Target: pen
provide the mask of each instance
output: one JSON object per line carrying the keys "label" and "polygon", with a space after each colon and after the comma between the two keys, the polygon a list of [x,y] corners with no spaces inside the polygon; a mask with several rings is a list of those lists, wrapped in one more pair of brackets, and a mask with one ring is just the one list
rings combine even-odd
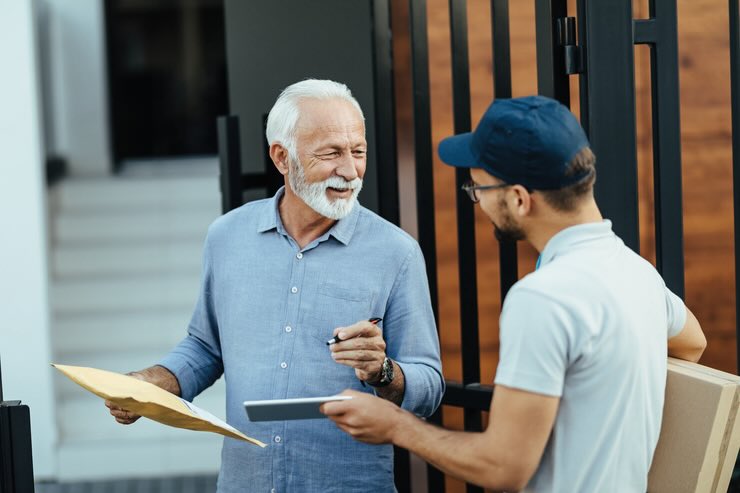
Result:
{"label": "pen", "polygon": [[[325,343],[328,345],[331,345],[340,342],[344,341],[338,337],[338,335],[333,337]],[[371,323],[375,325],[383,320],[379,317],[374,317],[367,320]]]}
{"label": "pen", "polygon": [[[326,343],[327,345],[331,345],[340,342],[344,341],[337,336],[339,335],[335,336]],[[382,321],[382,318],[378,317],[372,317],[367,321],[375,325],[381,321]],[[360,384],[361,383],[363,387],[367,387],[364,381],[360,380]]]}

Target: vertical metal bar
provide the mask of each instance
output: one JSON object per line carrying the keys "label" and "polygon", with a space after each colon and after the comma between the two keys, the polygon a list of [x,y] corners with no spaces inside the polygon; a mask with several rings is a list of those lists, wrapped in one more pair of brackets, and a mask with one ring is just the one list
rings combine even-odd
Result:
{"label": "vertical metal bar", "polygon": [[396,151],[395,108],[393,80],[393,69],[390,12],[390,0],[372,0],[371,5],[373,16],[373,34],[374,38],[373,49],[374,62],[376,133],[376,144],[378,175],[378,207],[381,216],[396,225],[400,223],[397,155]]}
{"label": "vertical metal bar", "polygon": [[[494,95],[495,99],[512,97],[511,78],[510,34],[509,21],[509,5],[508,0],[491,0],[492,32],[492,39]],[[518,280],[518,266],[517,243],[509,240],[499,241],[499,262],[501,301],[502,306],[506,295],[511,287]]]}
{"label": "vertical metal bar", "polygon": [[627,246],[639,253],[639,229],[637,173],[637,163],[632,2],[623,1],[613,2],[578,0],[579,38],[581,49],[585,51],[585,72],[580,76],[581,120],[597,158],[598,177],[595,188],[595,194],[601,210],[605,217],[611,219],[615,233],[621,237]]}
{"label": "vertical metal bar", "polygon": [[[426,0],[409,0],[409,14],[411,45],[412,80],[413,94],[412,98],[414,125],[414,139],[417,203],[418,240],[424,254],[432,304],[435,318],[439,324],[436,255],[433,168],[429,73]],[[436,468],[428,465],[427,470],[428,491],[432,493],[444,493],[445,489],[444,475]],[[442,423],[442,407],[428,420],[438,425]]]}
{"label": "vertical metal bar", "polygon": [[657,20],[657,43],[651,45],[651,75],[654,181],[656,256],[658,270],[662,275],[668,287],[679,296],[684,297],[684,272],[682,194],[680,114],[677,26],[676,0],[650,0],[649,4],[650,16]]}
{"label": "vertical metal bar", "polygon": [[115,45],[117,41],[114,37],[118,33],[114,29],[116,4],[116,0],[105,0],[103,4],[104,12],[104,26],[103,33],[105,45],[107,80],[108,121],[110,140],[110,147],[113,172],[117,174],[121,169],[121,134],[118,123],[120,114],[119,82],[118,71],[119,53]]}
{"label": "vertical metal bar", "polygon": [[[470,179],[468,169],[456,169],[456,185],[460,298],[463,375],[463,383],[477,383],[480,379],[477,296],[475,233],[475,225],[473,205],[467,196],[460,187]],[[449,0],[452,50],[454,133],[459,134],[471,131],[469,70],[468,57],[466,8],[465,0]]]}
{"label": "vertical metal bar", "polygon": [[535,5],[536,40],[537,66],[538,93],[558,100],[566,106],[570,107],[570,92],[568,76],[565,72],[565,63],[564,50],[558,45],[556,24],[557,18],[567,17],[567,0],[536,0]]}
{"label": "vertical metal bar", "polygon": [[[458,240],[458,260],[462,363],[463,384],[476,383],[480,382],[480,364],[478,318],[475,225],[473,205],[460,187],[469,179],[468,169],[455,169]],[[471,131],[469,64],[467,30],[467,13],[465,0],[449,0],[450,28],[452,63],[454,134]],[[481,413],[477,410],[464,408],[464,426],[466,430],[479,431],[482,427]],[[466,490],[470,493],[484,491],[477,486],[467,485]]]}
{"label": "vertical metal bar", "polygon": [[738,294],[740,283],[740,212],[738,208],[740,204],[740,57],[740,9],[739,0],[729,0],[730,47],[732,133],[733,175],[734,238],[735,260],[735,276],[736,292],[735,296],[736,314],[736,346],[737,350],[736,361],[737,374],[740,374],[740,298]]}
{"label": "vertical metal bar", "polygon": [[242,205],[242,174],[239,126],[239,120],[237,116],[230,115],[217,118],[220,177],[220,184],[222,195],[222,212],[225,213]]}
{"label": "vertical metal bar", "polygon": [[425,257],[427,275],[429,279],[430,293],[435,317],[438,321],[438,300],[436,258],[436,242],[434,200],[434,182],[433,169],[430,97],[429,81],[426,0],[409,0],[409,13],[412,50],[411,49],[412,68],[414,131],[414,149],[415,155],[418,226],[418,240]]}

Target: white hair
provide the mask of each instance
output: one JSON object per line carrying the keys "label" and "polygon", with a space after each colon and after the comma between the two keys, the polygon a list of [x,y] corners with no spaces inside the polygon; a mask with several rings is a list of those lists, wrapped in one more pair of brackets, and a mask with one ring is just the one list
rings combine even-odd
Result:
{"label": "white hair", "polygon": [[278,143],[287,148],[290,158],[297,159],[297,152],[295,139],[297,123],[300,117],[299,103],[305,99],[314,99],[323,100],[340,99],[351,103],[358,111],[364,121],[364,115],[359,104],[345,84],[329,80],[307,79],[286,87],[281,93],[269,113],[266,126],[266,137],[268,144]]}

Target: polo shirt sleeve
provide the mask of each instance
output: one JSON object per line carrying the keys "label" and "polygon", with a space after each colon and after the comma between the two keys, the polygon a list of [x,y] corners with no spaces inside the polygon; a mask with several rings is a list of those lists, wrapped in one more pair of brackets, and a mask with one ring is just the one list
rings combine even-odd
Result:
{"label": "polo shirt sleeve", "polygon": [[500,319],[500,357],[495,379],[495,384],[523,390],[535,393],[558,397],[562,395],[569,354],[573,355],[572,340],[572,324],[568,314],[561,305],[544,294],[528,289],[515,286],[507,295]]}
{"label": "polo shirt sleeve", "polygon": [[669,339],[677,335],[682,331],[687,319],[687,310],[683,300],[666,287],[665,290],[665,297],[668,331],[667,335]]}
{"label": "polo shirt sleeve", "polygon": [[423,255],[416,242],[404,261],[396,277],[384,315],[383,329],[387,355],[399,365],[404,374],[405,382],[404,396],[401,407],[420,416],[430,416],[440,404],[444,391],[444,379],[442,374],[439,343],[434,316],[431,305],[428,283]]}
{"label": "polo shirt sleeve", "polygon": [[203,263],[199,297],[189,324],[187,336],[164,357],[157,364],[166,368],[176,376],[181,390],[181,397],[186,400],[191,401],[199,394],[214,383],[223,374],[223,367],[218,326],[213,303],[212,289],[213,283],[213,264],[211,259],[210,232],[204,248]]}

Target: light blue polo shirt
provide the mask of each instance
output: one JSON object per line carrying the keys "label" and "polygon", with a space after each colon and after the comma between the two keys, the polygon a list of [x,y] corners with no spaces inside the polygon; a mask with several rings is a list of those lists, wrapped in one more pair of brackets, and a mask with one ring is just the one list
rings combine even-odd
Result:
{"label": "light blue polo shirt", "polygon": [[660,431],[666,378],[667,339],[679,333],[686,322],[686,309],[681,299],[667,289],[663,280],[651,264],[633,252],[612,231],[609,220],[570,227],[558,233],[548,242],[541,255],[540,268],[515,284],[505,300],[500,322],[500,357],[495,384],[561,398],[555,423],[540,464],[525,492],[644,493],[647,488],[647,476]]}
{"label": "light blue polo shirt", "polygon": [[437,336],[423,257],[417,242],[400,229],[358,204],[351,213],[310,244],[301,249],[285,230],[277,209],[283,188],[273,198],[252,202],[222,216],[210,227],[205,246],[201,292],[185,339],[160,363],[177,375],[185,399],[191,400],[223,374],[226,380],[227,422],[243,432],[268,444],[266,449],[225,437],[218,486],[219,493],[254,492],[394,492],[392,445],[367,445],[353,440],[328,419],[264,422],[249,422],[242,405],[243,401],[333,395],[347,388],[372,393],[372,387],[362,387],[352,368],[334,362],[326,342],[332,337],[334,328],[374,317],[384,318],[380,325],[387,347],[385,352],[401,366],[406,384],[402,407],[424,417],[430,415],[440,403],[444,389]]}

